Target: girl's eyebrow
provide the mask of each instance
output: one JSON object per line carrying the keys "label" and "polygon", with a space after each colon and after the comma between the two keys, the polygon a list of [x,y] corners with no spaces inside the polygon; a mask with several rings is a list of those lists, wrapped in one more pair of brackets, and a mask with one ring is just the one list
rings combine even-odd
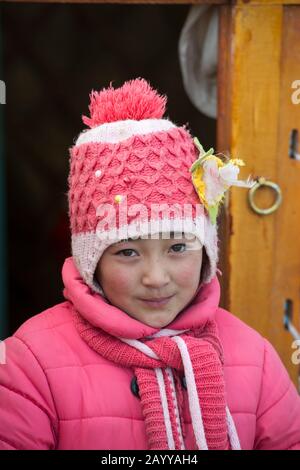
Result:
{"label": "girl's eyebrow", "polygon": [[114,244],[114,245],[118,245],[124,243],[134,241],[138,241],[132,238],[127,238],[129,239],[123,239],[115,243]]}

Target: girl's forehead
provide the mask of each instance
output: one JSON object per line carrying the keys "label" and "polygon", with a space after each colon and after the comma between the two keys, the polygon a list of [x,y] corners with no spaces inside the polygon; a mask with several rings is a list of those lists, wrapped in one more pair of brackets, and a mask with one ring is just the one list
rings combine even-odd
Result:
{"label": "girl's forehead", "polygon": [[191,234],[187,235],[183,233],[175,232],[172,232],[168,233],[160,233],[150,236],[149,234],[147,238],[140,237],[138,238],[131,238],[123,239],[113,244],[115,246],[119,245],[123,243],[136,243],[141,244],[141,243],[145,244],[156,243],[160,243],[167,242],[171,240],[192,241],[196,240],[196,236]]}

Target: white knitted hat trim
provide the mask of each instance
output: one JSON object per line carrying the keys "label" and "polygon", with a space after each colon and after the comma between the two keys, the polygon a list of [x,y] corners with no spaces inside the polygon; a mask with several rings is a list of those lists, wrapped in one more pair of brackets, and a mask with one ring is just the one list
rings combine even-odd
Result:
{"label": "white knitted hat trim", "polygon": [[75,144],[76,146],[92,142],[118,143],[129,138],[134,135],[144,135],[155,132],[166,131],[176,127],[172,122],[166,119],[147,119],[138,121],[137,120],[125,120],[102,124],[94,128],[83,131],[79,136]]}

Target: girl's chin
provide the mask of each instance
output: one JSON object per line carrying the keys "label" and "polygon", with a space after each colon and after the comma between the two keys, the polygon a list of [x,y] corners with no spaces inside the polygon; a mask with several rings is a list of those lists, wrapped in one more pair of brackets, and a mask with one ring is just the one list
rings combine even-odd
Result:
{"label": "girl's chin", "polygon": [[152,309],[147,306],[144,310],[139,307],[134,309],[130,308],[124,310],[128,315],[134,319],[143,323],[150,327],[159,329],[165,327],[174,321],[180,312],[171,312],[166,309],[162,308],[158,311],[157,307]]}
{"label": "girl's chin", "polygon": [[149,316],[152,314],[148,314],[148,317],[145,317],[144,318],[139,321],[141,321],[147,325],[154,328],[164,328],[168,326],[169,324],[173,322],[173,321],[176,317],[176,315],[173,315],[169,317],[167,315],[163,318],[149,318]]}

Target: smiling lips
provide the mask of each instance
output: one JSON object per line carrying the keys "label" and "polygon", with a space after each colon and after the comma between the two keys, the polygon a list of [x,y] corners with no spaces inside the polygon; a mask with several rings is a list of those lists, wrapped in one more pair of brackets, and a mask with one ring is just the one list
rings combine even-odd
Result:
{"label": "smiling lips", "polygon": [[153,307],[160,307],[168,303],[168,301],[174,296],[172,295],[173,296],[157,299],[140,299],[148,305],[152,306]]}

